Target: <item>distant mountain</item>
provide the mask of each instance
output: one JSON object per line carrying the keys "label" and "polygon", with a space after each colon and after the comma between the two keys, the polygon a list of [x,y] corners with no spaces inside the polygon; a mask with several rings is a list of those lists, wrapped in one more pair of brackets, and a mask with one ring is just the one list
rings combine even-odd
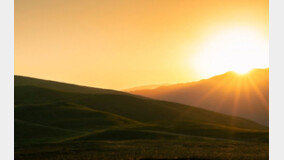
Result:
{"label": "distant mountain", "polygon": [[121,91],[128,92],[130,92],[138,90],[153,89],[157,88],[163,85],[143,85],[145,86],[141,86],[125,89]]}
{"label": "distant mountain", "polygon": [[254,69],[249,73],[244,75],[240,75],[233,72],[228,72],[224,74],[213,77],[209,79],[205,79],[200,81],[173,85],[163,86],[153,89],[139,90],[129,92],[133,94],[149,97],[156,99],[169,101],[195,106],[206,109],[214,111],[231,115],[238,116],[253,120],[260,123],[268,126],[269,118],[269,69]]}
{"label": "distant mountain", "polygon": [[[74,139],[78,139],[82,140],[91,138],[96,139],[130,138],[132,136],[139,138],[147,136],[170,138],[174,135],[194,135],[218,138],[251,140],[252,136],[257,139],[267,140],[268,128],[252,121],[241,118],[226,115],[198,108],[185,105],[129,95],[118,91],[106,91],[102,89],[84,87],[67,84],[36,79],[25,77],[20,77],[15,76],[15,94],[14,98],[15,108],[15,146],[40,143],[59,142]],[[163,136],[165,132],[170,132],[170,136]],[[75,90],[68,90],[73,86]],[[127,137],[120,134],[127,133]],[[118,134],[121,136],[115,135],[111,134]]]}

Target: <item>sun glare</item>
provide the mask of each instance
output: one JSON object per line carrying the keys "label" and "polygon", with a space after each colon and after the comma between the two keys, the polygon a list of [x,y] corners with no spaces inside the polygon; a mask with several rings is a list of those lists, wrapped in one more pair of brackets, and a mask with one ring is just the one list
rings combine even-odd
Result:
{"label": "sun glare", "polygon": [[248,72],[254,68],[263,68],[268,67],[268,41],[258,33],[254,30],[241,28],[235,28],[237,29],[226,30],[221,32],[217,32],[205,41],[199,52],[195,54],[194,61],[196,70],[203,76],[207,77],[215,75],[224,73],[228,71],[233,71],[239,74],[244,74]]}
{"label": "sun glare", "polygon": [[246,74],[252,70],[252,68],[238,68],[240,69],[236,69],[233,71],[240,75],[242,75]]}

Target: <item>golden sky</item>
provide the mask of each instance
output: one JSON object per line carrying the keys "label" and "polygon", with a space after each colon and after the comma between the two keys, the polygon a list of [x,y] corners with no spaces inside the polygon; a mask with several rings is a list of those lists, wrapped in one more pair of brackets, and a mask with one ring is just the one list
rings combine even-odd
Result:
{"label": "golden sky", "polygon": [[269,8],[269,0],[102,0],[15,0],[15,37],[14,70],[15,74],[85,85],[104,88],[123,89],[142,85],[187,82],[197,80],[232,70],[243,72],[251,68],[268,68]]}

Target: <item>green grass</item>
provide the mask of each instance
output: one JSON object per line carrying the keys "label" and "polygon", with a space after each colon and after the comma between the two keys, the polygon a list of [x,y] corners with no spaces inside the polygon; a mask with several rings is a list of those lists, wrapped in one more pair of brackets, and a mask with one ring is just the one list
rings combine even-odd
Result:
{"label": "green grass", "polygon": [[[96,89],[82,87],[82,92],[77,92],[81,87],[67,84],[27,78],[23,77],[15,77],[15,106],[14,110],[15,124],[15,160],[49,159],[53,160],[102,159],[153,159],[163,158],[170,159],[179,158],[196,159],[234,159],[238,160],[249,159],[268,159],[268,128],[252,121],[241,118],[218,113],[180,104],[156,100],[114,92],[109,93],[103,92],[92,92]],[[59,90],[55,88],[59,85]],[[72,92],[68,92],[71,88]]]}
{"label": "green grass", "polygon": [[85,141],[104,140],[121,141],[124,140],[142,140],[161,139],[174,139],[178,137],[178,136],[173,135],[169,134],[158,133],[146,131],[129,129],[111,129],[113,130],[108,130],[101,132],[96,133],[84,136],[79,138],[73,139],[73,141]]}
{"label": "green grass", "polygon": [[104,112],[77,105],[71,104],[64,102],[58,102],[53,104],[31,105],[24,105],[15,108],[14,113],[15,111],[15,118],[18,119],[43,125],[56,127],[64,129],[68,129],[76,131],[91,131],[95,130],[104,129],[116,126],[116,127],[123,126],[139,124],[140,123],[120,116],[109,113]]}
{"label": "green grass", "polygon": [[135,129],[145,130],[160,131],[180,134],[185,135],[198,136],[205,137],[209,137],[221,139],[229,139],[241,141],[246,141],[267,142],[268,144],[268,130],[242,129],[244,128],[228,127],[228,126],[212,124],[208,123],[204,123],[193,121],[164,121],[162,122],[152,123],[146,126],[140,126]]}
{"label": "green grass", "polygon": [[231,126],[240,128],[257,129],[268,129],[268,128],[252,121],[237,117],[231,116],[226,115],[189,106],[174,103],[142,98],[134,97],[125,95],[107,94],[88,94],[70,93],[66,93],[48,89],[31,86],[22,86],[18,87],[15,87],[15,104],[16,108],[23,104],[43,104],[55,102],[66,102],[80,105],[92,109],[107,112],[128,118],[134,120],[142,122],[148,122],[166,120],[170,121],[174,120],[189,121],[194,121],[211,123],[221,125]]}
{"label": "green grass", "polygon": [[161,159],[181,159],[204,160],[268,160],[268,145],[260,143],[248,143],[233,141],[220,140],[196,138],[190,138],[188,139],[183,139],[167,140],[163,139],[155,140],[144,140],[110,141],[111,140],[103,141],[77,141],[55,144],[45,144],[40,146],[35,146],[18,149],[16,150],[15,159],[18,160],[35,160],[39,159],[44,160],[81,160],[92,160],[96,159],[103,160],[123,160]]}
{"label": "green grass", "polygon": [[15,131],[14,142],[15,140],[15,147],[30,145],[34,144],[49,143],[57,141],[61,139],[64,139],[68,137],[74,137],[74,136],[82,134],[82,133],[70,130],[42,125],[28,122],[20,120],[15,119],[14,125]]}

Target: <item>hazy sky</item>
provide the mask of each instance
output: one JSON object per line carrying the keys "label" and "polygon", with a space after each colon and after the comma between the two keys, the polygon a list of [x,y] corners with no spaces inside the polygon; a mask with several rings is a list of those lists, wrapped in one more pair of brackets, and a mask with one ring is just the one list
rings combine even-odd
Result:
{"label": "hazy sky", "polygon": [[29,0],[15,0],[15,74],[104,88],[122,89],[142,85],[187,82],[202,79],[225,71],[237,69],[236,64],[243,64],[246,68],[263,67],[268,67],[268,31],[269,13],[268,0],[154,0]]}

